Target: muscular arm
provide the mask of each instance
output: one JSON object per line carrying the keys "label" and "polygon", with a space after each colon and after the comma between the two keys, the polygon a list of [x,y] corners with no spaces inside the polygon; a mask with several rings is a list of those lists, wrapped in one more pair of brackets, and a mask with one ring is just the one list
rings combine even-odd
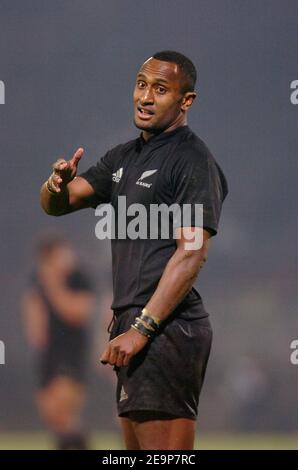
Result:
{"label": "muscular arm", "polygon": [[186,245],[190,242],[189,238],[189,234],[202,230],[198,228],[185,228],[180,230],[181,237],[177,239],[177,248],[175,252],[168,262],[156,290],[146,306],[146,307],[151,314],[157,317],[162,321],[166,319],[174,309],[183,299],[188,292],[192,287],[200,271],[207,259],[210,235],[208,231],[203,230],[203,243],[201,248],[197,250],[187,250]]}
{"label": "muscular arm", "polygon": [[47,183],[44,183],[41,188],[40,199],[41,206],[48,215],[57,216],[65,215],[74,211],[92,206],[94,199],[94,191],[90,184],[83,178],[79,177],[75,177],[74,179],[58,192],[55,194],[50,192],[47,188]]}

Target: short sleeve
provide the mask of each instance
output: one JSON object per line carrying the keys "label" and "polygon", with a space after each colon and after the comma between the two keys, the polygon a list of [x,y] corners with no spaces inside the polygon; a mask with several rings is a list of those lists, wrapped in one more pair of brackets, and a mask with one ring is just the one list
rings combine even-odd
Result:
{"label": "short sleeve", "polygon": [[[195,214],[197,209],[196,204],[203,204],[203,228],[208,231],[213,236],[217,234],[221,211],[223,202],[227,195],[228,191],[227,181],[221,169],[207,148],[206,151],[192,151],[179,160],[173,171],[174,203],[178,203],[181,211],[184,204],[188,204],[190,208],[190,216],[187,220],[191,219],[191,226],[201,226],[198,222]],[[188,225],[183,219],[182,226]]]}
{"label": "short sleeve", "polygon": [[106,203],[110,202],[111,197],[112,179],[112,171],[111,150],[105,154],[105,155],[96,165],[92,166],[86,171],[78,175],[83,178],[91,185],[94,190],[96,196],[95,201],[93,205],[94,209],[98,205],[102,203]]}

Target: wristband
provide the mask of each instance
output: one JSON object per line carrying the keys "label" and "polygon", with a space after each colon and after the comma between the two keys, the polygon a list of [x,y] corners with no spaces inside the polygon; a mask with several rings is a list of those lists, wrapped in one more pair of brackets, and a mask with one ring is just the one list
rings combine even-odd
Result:
{"label": "wristband", "polygon": [[159,327],[159,323],[158,325],[155,320],[150,316],[146,315],[143,312],[140,317],[139,316],[141,322],[145,323],[148,328],[151,327],[154,331],[154,332],[158,331]]}
{"label": "wristband", "polygon": [[150,339],[153,337],[153,332],[149,330],[143,325],[140,323],[134,323],[136,324],[132,324],[131,327],[132,328],[137,331],[144,336]]}
{"label": "wristband", "polygon": [[141,334],[151,339],[155,336],[159,329],[159,324],[160,320],[157,318],[150,315],[149,314],[148,310],[144,308],[140,316],[135,318],[135,322],[132,326],[132,328],[139,332]]}
{"label": "wristband", "polygon": [[153,332],[157,331],[156,330],[154,327],[147,322],[141,317],[137,317],[135,320],[136,323],[139,323],[143,325],[144,327]]}
{"label": "wristband", "polygon": [[51,185],[49,179],[52,177],[50,176],[46,183],[46,187],[48,191],[52,194],[56,195],[58,194],[57,191],[53,190],[52,186]]}
{"label": "wristband", "polygon": [[153,315],[149,312],[147,308],[143,308],[142,310],[142,314],[143,314],[148,317],[152,318],[155,323],[159,326],[159,325],[161,322],[161,320],[157,317]]}

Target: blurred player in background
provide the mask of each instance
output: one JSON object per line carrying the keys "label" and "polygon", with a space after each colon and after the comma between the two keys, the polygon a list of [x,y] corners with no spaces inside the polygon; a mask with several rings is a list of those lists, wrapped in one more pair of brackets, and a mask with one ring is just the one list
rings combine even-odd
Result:
{"label": "blurred player in background", "polygon": [[85,378],[87,365],[88,339],[88,327],[93,298],[92,290],[89,281],[85,275],[79,268],[75,253],[69,243],[58,237],[49,237],[40,242],[37,249],[37,262],[35,271],[32,276],[30,285],[25,293],[23,301],[24,319],[26,334],[29,344],[36,352],[39,365],[39,383],[36,400],[40,416],[56,437],[58,449],[86,449],[86,440],[81,430],[80,416],[85,400]]}

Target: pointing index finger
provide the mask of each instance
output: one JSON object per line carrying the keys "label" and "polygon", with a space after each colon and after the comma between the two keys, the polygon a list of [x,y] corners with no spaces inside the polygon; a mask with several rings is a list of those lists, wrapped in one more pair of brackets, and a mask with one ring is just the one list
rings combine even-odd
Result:
{"label": "pointing index finger", "polygon": [[77,165],[81,158],[84,152],[84,149],[82,148],[78,148],[71,159],[71,164],[76,165]]}

